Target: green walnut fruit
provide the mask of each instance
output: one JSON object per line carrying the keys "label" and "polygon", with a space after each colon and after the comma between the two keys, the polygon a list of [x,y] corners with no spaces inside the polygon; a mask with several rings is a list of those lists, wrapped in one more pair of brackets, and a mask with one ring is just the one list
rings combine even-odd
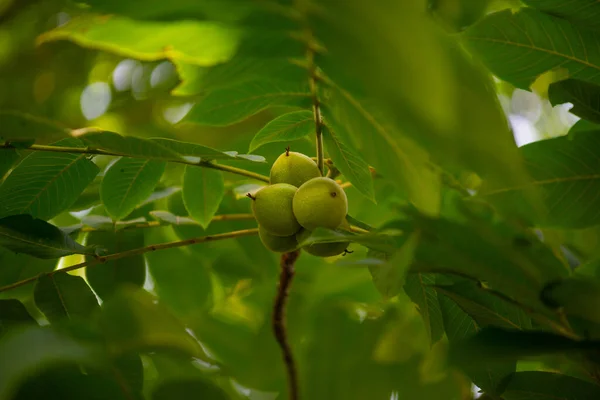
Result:
{"label": "green walnut fruit", "polygon": [[348,208],[347,198],[345,193],[341,187],[334,180],[324,177],[318,177],[310,180],[299,187],[293,199],[293,212],[297,220],[303,228],[311,231],[319,227],[334,229],[338,228],[343,222],[347,214]]}
{"label": "green walnut fruit", "polygon": [[254,216],[258,223],[264,230],[272,235],[282,237],[291,236],[298,232],[301,228],[293,212],[293,198],[298,188],[288,184],[283,183],[266,186],[257,191],[254,196],[248,195],[252,200],[252,209]]}
{"label": "green walnut fruit", "polygon": [[297,249],[298,241],[297,243],[296,235],[294,235],[283,237],[273,235],[268,232],[261,226],[259,226],[259,236],[261,241],[266,248],[274,252],[284,253],[293,251]]}
{"label": "green walnut fruit", "polygon": [[[350,243],[348,242],[339,242],[335,243],[316,243],[302,247],[306,252],[315,256],[322,257],[329,257],[338,255],[344,253],[348,247]],[[297,242],[301,242],[307,238],[312,232],[307,230],[302,230],[296,234]]]}
{"label": "green walnut fruit", "polygon": [[309,157],[303,154],[295,152],[291,152],[288,150],[277,158],[277,159],[272,166],[270,173],[270,184],[285,183],[290,184],[294,186],[299,187],[307,181],[313,178],[322,176],[316,163]]}

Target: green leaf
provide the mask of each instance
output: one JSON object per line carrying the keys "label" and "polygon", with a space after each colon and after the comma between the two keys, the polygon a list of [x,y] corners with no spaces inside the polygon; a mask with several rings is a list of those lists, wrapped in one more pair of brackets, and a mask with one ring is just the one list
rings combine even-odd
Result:
{"label": "green leaf", "polygon": [[596,51],[600,33],[573,25],[567,21],[529,8],[523,8],[518,11],[506,10],[489,15],[465,31],[463,38],[468,47],[475,52],[492,72],[500,78],[511,83],[520,88],[527,89],[539,75],[555,68],[565,68],[571,78],[600,84],[600,54]]}
{"label": "green leaf", "polygon": [[189,213],[203,228],[207,228],[211,220],[216,213],[225,193],[223,174],[219,171],[210,169],[191,166],[186,166],[183,181],[183,189],[182,193],[185,206]]}
{"label": "green leaf", "polygon": [[178,216],[170,212],[161,210],[155,210],[150,212],[150,215],[160,221],[165,222],[172,225],[199,225],[198,222],[191,218],[182,216]]}
{"label": "green leaf", "polygon": [[327,243],[348,242],[346,241],[357,243],[374,250],[389,253],[396,251],[396,244],[393,239],[397,232],[390,232],[393,234],[377,233],[356,234],[348,232],[322,228],[317,228],[298,245],[301,247],[317,243]]}
{"label": "green leaf", "polygon": [[376,203],[371,173],[368,165],[361,157],[358,153],[341,134],[341,132],[334,132],[324,125],[323,130],[323,137],[328,153],[337,169],[349,180],[358,191],[374,203]]}
{"label": "green leaf", "polygon": [[230,159],[235,158],[235,156],[204,146],[198,144],[179,141],[163,138],[151,138],[152,141],[181,155],[199,157],[201,160],[206,161],[224,159]]}
{"label": "green leaf", "polygon": [[39,219],[35,219],[26,214],[5,217],[0,219],[0,246],[3,246],[15,252],[27,254],[38,258],[49,259],[58,258],[73,254],[94,254],[94,249],[90,246],[83,246],[76,242],[68,235],[60,229],[53,225]]}
{"label": "green leaf", "polygon": [[[487,393],[494,395],[499,395],[503,392],[507,380],[516,370],[516,361],[504,361],[506,362],[486,363],[482,363],[472,367],[468,364],[460,364],[467,374],[477,386],[481,388]],[[459,308],[457,304],[444,295],[438,296],[442,313],[445,330],[451,345],[458,343],[462,343],[475,335],[480,329],[476,322],[467,314]]]}
{"label": "green leaf", "polygon": [[[185,319],[195,317],[199,310],[204,309],[211,299],[212,291],[212,282],[209,269],[204,260],[198,258],[186,248],[168,249],[156,252],[152,252],[145,255],[149,270],[155,285],[154,289],[164,305],[168,306],[175,314]],[[177,240],[171,228],[168,228],[160,231],[155,230],[146,232],[146,245],[161,243]],[[172,267],[173,263],[177,263],[177,268]]]}
{"label": "green leaf", "polygon": [[596,195],[600,187],[600,159],[597,154],[597,149],[600,149],[599,131],[582,131],[573,136],[559,137],[531,143],[521,147],[521,151],[527,163],[532,179],[526,186],[500,187],[489,186],[481,188],[480,195],[506,212],[518,208],[523,200],[523,191],[530,187],[538,188],[542,192],[545,212],[531,221],[542,227],[583,228],[600,223],[600,199]]}
{"label": "green leaf", "polygon": [[465,280],[451,285],[435,286],[433,289],[449,297],[481,327],[485,327],[491,325],[511,329],[522,329],[520,330],[532,329],[532,324],[531,319],[522,309],[491,294],[482,289],[474,282]]}
{"label": "green leaf", "polygon": [[100,195],[107,212],[116,220],[121,220],[131,213],[140,203],[150,196],[159,182],[166,167],[166,163],[158,161],[127,158],[121,158],[108,169],[104,176],[100,189]]}
{"label": "green leaf", "polygon": [[233,151],[222,152],[208,147],[193,143],[179,141],[163,138],[153,138],[150,140],[157,142],[162,146],[174,151],[180,155],[190,157],[198,157],[200,161],[224,160],[229,161],[248,161],[264,163],[265,161],[264,157],[252,155],[238,154],[237,152]]}
{"label": "green leaf", "polygon": [[597,105],[600,104],[600,86],[572,79],[569,79],[557,82],[550,85],[548,92],[548,97],[552,105],[567,103],[572,103],[573,107],[570,112],[582,118],[595,123],[600,123],[600,110]]}
{"label": "green leaf", "polygon": [[451,361],[463,365],[476,366],[481,363],[510,361],[543,355],[571,352],[579,352],[584,353],[600,350],[600,342],[596,341],[578,340],[571,339],[551,333],[539,331],[524,331],[508,330],[492,327],[488,327],[481,330],[475,335],[470,336],[459,342],[454,343],[451,348],[449,357]]}
{"label": "green leaf", "polygon": [[371,226],[355,218],[348,214],[346,217],[347,221],[351,224],[363,229],[367,231],[371,231],[375,229]]}
{"label": "green leaf", "polygon": [[382,295],[386,299],[392,298],[400,293],[405,283],[406,275],[409,267],[412,263],[415,249],[418,244],[419,238],[418,234],[413,233],[402,236],[399,240],[402,244],[398,244],[398,250],[392,255],[378,252],[371,249],[367,254],[368,257],[372,257],[383,260],[385,263],[372,263],[371,261],[365,260],[369,265],[369,270],[372,276],[374,285]]}
{"label": "green leaf", "polygon": [[[12,171],[0,186],[0,217],[18,214],[30,214],[35,218],[47,220],[52,218],[69,208],[83,191],[93,180],[99,171],[98,167],[83,154],[33,152],[23,159]],[[75,139],[65,139],[53,144],[54,146],[82,147],[81,142]]]}
{"label": "green leaf", "polygon": [[99,324],[105,336],[109,350],[116,355],[132,352],[164,350],[172,350],[195,357],[207,359],[202,349],[196,340],[186,332],[184,325],[161,305],[156,303],[150,294],[142,290],[128,290],[124,288],[118,291],[103,304],[102,311],[99,318]]}
{"label": "green leaf", "polygon": [[[114,358],[112,361],[115,368],[114,374],[118,380],[121,376],[131,389],[141,398],[141,394],[144,384],[144,366],[139,354],[131,353],[133,354],[126,354],[120,357]],[[121,390],[124,391],[123,385],[121,385]]]}
{"label": "green leaf", "polygon": [[414,226],[420,233],[420,241],[415,253],[415,258],[410,271],[426,273],[447,273],[485,282],[488,288],[498,291],[526,306],[548,316],[555,316],[540,300],[539,294],[546,284],[567,275],[569,271],[536,236],[504,222],[487,223],[482,219],[468,219],[464,224],[445,219],[436,219],[415,215]]}
{"label": "green leaf", "polygon": [[560,0],[522,0],[522,2],[531,7],[536,8],[548,14],[555,15],[570,21],[579,25],[587,25],[594,28],[600,28],[600,5],[594,0],[576,0],[566,6],[564,2]]}
{"label": "green leaf", "polygon": [[391,393],[397,393],[398,399],[443,399],[458,398],[458,388],[449,382],[449,376],[440,376],[439,380],[420,381],[419,376],[430,376],[427,372],[419,373],[417,366],[426,364],[421,355],[426,349],[423,327],[416,313],[408,313],[409,305],[407,299],[401,298],[397,310],[390,306],[380,318],[357,321],[339,307],[335,307],[331,304],[322,304],[314,313],[309,336],[303,342],[306,349],[301,355],[299,375],[304,378],[300,381],[302,395],[311,399],[387,399]]}
{"label": "green leaf", "polygon": [[524,371],[513,374],[502,397],[507,400],[526,400],[530,399],[543,400],[579,400],[592,399],[600,397],[600,388],[596,385],[586,381],[569,376],[555,373],[538,371]]}
{"label": "green leaf", "polygon": [[195,379],[179,379],[177,380],[169,381],[159,386],[153,391],[151,399],[154,400],[188,400],[191,392],[199,399],[222,400],[227,400],[231,398],[219,387],[207,380]]}
{"label": "green leaf", "polygon": [[208,1],[182,0],[167,3],[160,0],[149,0],[144,7],[140,7],[134,2],[123,2],[116,0],[87,0],[86,4],[90,6],[93,11],[97,11],[108,14],[115,14],[127,16],[133,19],[167,21],[182,19],[195,19],[199,20],[208,19],[224,19],[228,21],[239,21],[242,17],[246,16],[252,11],[261,10],[253,3],[249,4],[245,2],[237,0],[219,0],[218,2]]}
{"label": "green leaf", "polygon": [[569,130],[568,135],[572,137],[579,132],[592,131],[596,131],[600,130],[600,125],[596,124],[584,119],[581,119],[575,123]]}
{"label": "green leaf", "polygon": [[551,283],[542,291],[541,296],[544,302],[549,306],[555,308],[561,307],[566,315],[579,317],[596,324],[600,324],[600,311],[597,305],[600,303],[600,279],[587,276],[573,276]]}
{"label": "green leaf", "polygon": [[439,212],[440,202],[440,182],[438,177],[431,173],[427,164],[427,156],[425,151],[409,139],[404,137],[386,121],[380,114],[376,112],[377,108],[368,102],[358,100],[348,92],[339,89],[332,96],[330,105],[323,110],[325,120],[335,132],[345,132],[345,137],[351,137],[356,143],[356,147],[368,162],[375,167],[379,174],[386,177],[403,191],[407,193],[408,198],[417,208],[435,215]]}
{"label": "green leaf", "polygon": [[50,323],[56,323],[64,319],[88,319],[98,308],[98,303],[95,296],[83,278],[70,275],[66,273],[56,273],[56,274],[42,276],[36,283],[34,291],[34,298],[36,305],[43,313]]}
{"label": "green leaf", "polygon": [[[12,399],[24,378],[42,370],[47,369],[68,363],[80,363],[87,366],[93,366],[101,363],[102,358],[98,353],[97,349],[82,344],[67,336],[58,333],[47,328],[31,327],[24,330],[5,335],[0,343],[0,386],[0,399]],[[27,357],[22,356],[27,353]]]}
{"label": "green leaf", "polygon": [[67,137],[70,131],[68,128],[61,126],[53,121],[48,120],[28,114],[16,111],[6,111],[0,111],[0,144],[8,143],[16,147],[24,147],[20,144],[25,144],[24,148],[36,142],[46,143]]}
{"label": "green leaf", "polygon": [[[86,215],[81,218],[81,227],[77,226],[76,230],[80,229],[84,225],[98,230],[111,231],[118,231],[123,229],[132,228],[139,224],[142,224],[146,222],[145,218],[142,217],[129,220],[121,221],[114,221],[109,217],[101,215],[96,215],[92,214],[90,215]],[[92,243],[89,240],[88,238],[88,243]]]}
{"label": "green leaf", "polygon": [[260,54],[245,54],[233,58],[228,62],[207,68],[178,62],[176,65],[183,82],[172,91],[172,95],[181,96],[197,95],[251,81],[264,80],[274,80],[290,82],[299,82],[307,79],[307,71],[301,67],[284,58],[260,57]]}
{"label": "green leaf", "polygon": [[[4,248],[0,248],[0,286],[9,285],[19,281],[37,276],[42,273],[50,272],[55,269],[58,260],[54,259],[41,259],[23,254],[17,254]],[[0,298],[16,298],[27,302],[31,299],[34,286],[34,282],[23,286],[0,293]]]}
{"label": "green leaf", "polygon": [[435,275],[431,274],[413,273],[409,273],[406,277],[406,281],[404,285],[404,290],[411,300],[416,306],[424,322],[427,333],[429,337],[429,341],[432,345],[442,338],[444,332],[444,328],[442,315],[437,293],[431,286],[435,283]]}
{"label": "green leaf", "polygon": [[208,94],[198,102],[185,118],[184,121],[213,126],[227,126],[241,121],[265,109],[276,106],[292,106],[307,107],[311,104],[308,84],[295,84],[266,81],[247,82],[231,87],[213,91]]}
{"label": "green leaf", "polygon": [[[142,287],[146,279],[146,268],[143,254],[134,255],[118,260],[106,262],[90,268],[86,268],[86,277],[90,285],[99,297],[104,300],[111,296],[120,285],[127,284]],[[140,230],[131,229],[114,232],[92,231],[87,238],[87,243],[92,243],[97,244],[106,250],[108,254],[112,254],[139,248],[144,247],[144,233]],[[87,256],[86,261],[91,260]]]}
{"label": "green leaf", "polygon": [[600,259],[596,259],[580,265],[574,270],[575,276],[579,275],[584,276],[600,279]]}
{"label": "green leaf", "polygon": [[[358,0],[346,1],[343,9],[333,0],[325,0],[310,22],[317,37],[327,49],[327,54],[319,58],[320,66],[341,90],[341,95],[351,107],[344,106],[347,116],[336,117],[337,124],[344,128],[365,160],[398,186],[400,190],[408,192],[410,201],[417,207],[431,215],[440,214],[439,173],[436,164],[452,170],[459,168],[476,172],[482,179],[515,184],[525,183],[527,177],[488,72],[472,59],[454,39],[443,34],[423,10],[423,3],[386,1],[376,7]],[[354,111],[364,119],[365,113],[379,125],[373,134],[373,127],[366,129],[352,123],[353,111],[361,109],[367,112]],[[322,101],[336,109],[334,90]],[[535,212],[535,193],[532,193],[528,213]],[[409,186],[397,177],[398,172],[408,175]],[[333,125],[336,132],[341,129]],[[445,65],[441,70],[437,65]]]}
{"label": "green leaf", "polygon": [[276,142],[289,142],[300,139],[314,132],[314,121],[313,112],[306,110],[291,112],[277,117],[264,126],[254,137],[251,141],[249,151],[252,152],[266,144]]}
{"label": "green leaf", "polygon": [[147,61],[161,60],[167,58],[204,66],[214,65],[227,60],[233,55],[239,38],[239,32],[234,28],[213,22],[187,20],[167,22],[137,21],[115,15],[105,16],[88,14],[72,18],[69,22],[39,36],[37,42],[39,44],[59,40],[69,40],[83,47],[91,48],[109,52],[122,56]]}
{"label": "green leaf", "polygon": [[429,10],[449,28],[454,31],[461,30],[477,21],[488,9],[491,0],[428,0]]}
{"label": "green leaf", "polygon": [[116,377],[107,372],[86,368],[85,374],[75,363],[64,363],[67,365],[55,365],[52,369],[40,372],[36,370],[34,376],[28,376],[25,382],[20,385],[17,395],[10,399],[23,400],[48,397],[64,399],[99,399],[128,400],[141,398],[132,393],[123,380]]}
{"label": "green leaf", "polygon": [[26,325],[37,325],[36,321],[29,313],[23,304],[23,303],[16,299],[0,299],[0,340],[9,330]]}
{"label": "green leaf", "polygon": [[176,160],[180,158],[176,152],[152,140],[129,136],[125,137],[113,132],[105,131],[93,131],[77,137],[85,144],[93,148],[97,148],[113,152],[119,153],[124,156],[137,157],[148,159],[167,160]]}
{"label": "green leaf", "polygon": [[19,153],[13,149],[0,149],[0,184],[2,181],[2,179],[6,173],[10,170],[20,157]]}

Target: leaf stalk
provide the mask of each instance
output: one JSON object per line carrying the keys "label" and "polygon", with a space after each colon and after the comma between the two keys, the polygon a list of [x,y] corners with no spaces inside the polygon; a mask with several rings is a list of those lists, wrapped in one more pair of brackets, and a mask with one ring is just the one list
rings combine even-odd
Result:
{"label": "leaf stalk", "polygon": [[313,108],[314,121],[315,125],[316,143],[317,165],[323,177],[324,173],[324,153],[322,132],[323,128],[323,123],[317,89],[317,84],[318,78],[316,70],[316,65],[314,61],[315,55],[315,51],[314,46],[311,45],[312,41],[312,33],[309,32],[309,43],[307,53],[307,59],[309,78],[309,84]]}
{"label": "leaf stalk", "polygon": [[[110,151],[98,148],[82,147],[69,147],[34,144],[25,148],[19,148],[19,150],[41,151],[48,152],[64,153],[83,154],[100,155],[148,159],[148,157],[137,155],[127,154],[114,151]],[[215,163],[207,161],[196,162],[182,158],[161,158],[162,161],[201,167],[213,169],[231,173],[269,183],[269,177],[254,172],[239,168]],[[17,147],[13,146],[9,143],[0,143],[0,149],[16,149]]]}
{"label": "leaf stalk", "polygon": [[58,273],[64,273],[95,265],[128,257],[155,251],[181,247],[195,244],[254,235],[258,234],[258,228],[240,230],[225,233],[198,237],[178,241],[156,244],[117,253],[96,257],[87,261],[47,273],[42,273],[26,279],[1,287],[0,292],[8,291],[35,281],[45,275],[53,276]]}

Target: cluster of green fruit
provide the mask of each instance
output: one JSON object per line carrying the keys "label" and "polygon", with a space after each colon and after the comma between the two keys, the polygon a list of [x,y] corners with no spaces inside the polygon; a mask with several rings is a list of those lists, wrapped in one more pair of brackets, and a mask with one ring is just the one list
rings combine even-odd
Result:
{"label": "cluster of green fruit", "polygon": [[[335,180],[322,176],[317,165],[312,159],[301,153],[290,152],[288,148],[274,163],[270,172],[270,185],[263,187],[253,195],[247,194],[252,200],[252,211],[259,225],[259,236],[266,248],[272,251],[285,253],[298,249],[300,243],[310,235],[313,230],[319,227],[334,229],[349,229],[346,219],[348,208],[347,197],[344,191]],[[345,252],[349,243],[344,241],[335,243],[316,243],[302,248],[312,255],[323,257],[335,256]]]}

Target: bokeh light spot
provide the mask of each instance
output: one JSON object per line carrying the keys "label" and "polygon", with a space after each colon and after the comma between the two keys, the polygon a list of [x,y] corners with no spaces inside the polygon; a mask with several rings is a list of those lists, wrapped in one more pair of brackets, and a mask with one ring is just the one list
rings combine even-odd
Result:
{"label": "bokeh light spot", "polygon": [[153,88],[163,85],[173,80],[175,73],[175,68],[173,64],[168,61],[164,61],[157,65],[153,70],[150,77],[150,83]]}
{"label": "bokeh light spot", "polygon": [[164,109],[163,114],[164,119],[169,122],[172,124],[175,124],[182,120],[187,114],[193,106],[193,103],[184,103],[184,104],[176,106],[169,107]]}
{"label": "bokeh light spot", "polygon": [[88,85],[81,93],[80,102],[81,110],[85,118],[91,120],[103,115],[108,109],[112,98],[110,87],[106,82],[95,82]]}
{"label": "bokeh light spot", "polygon": [[139,62],[131,59],[125,59],[118,64],[114,69],[112,75],[112,79],[115,90],[120,91],[126,91],[131,88],[132,80],[132,75],[135,68],[141,64]]}

